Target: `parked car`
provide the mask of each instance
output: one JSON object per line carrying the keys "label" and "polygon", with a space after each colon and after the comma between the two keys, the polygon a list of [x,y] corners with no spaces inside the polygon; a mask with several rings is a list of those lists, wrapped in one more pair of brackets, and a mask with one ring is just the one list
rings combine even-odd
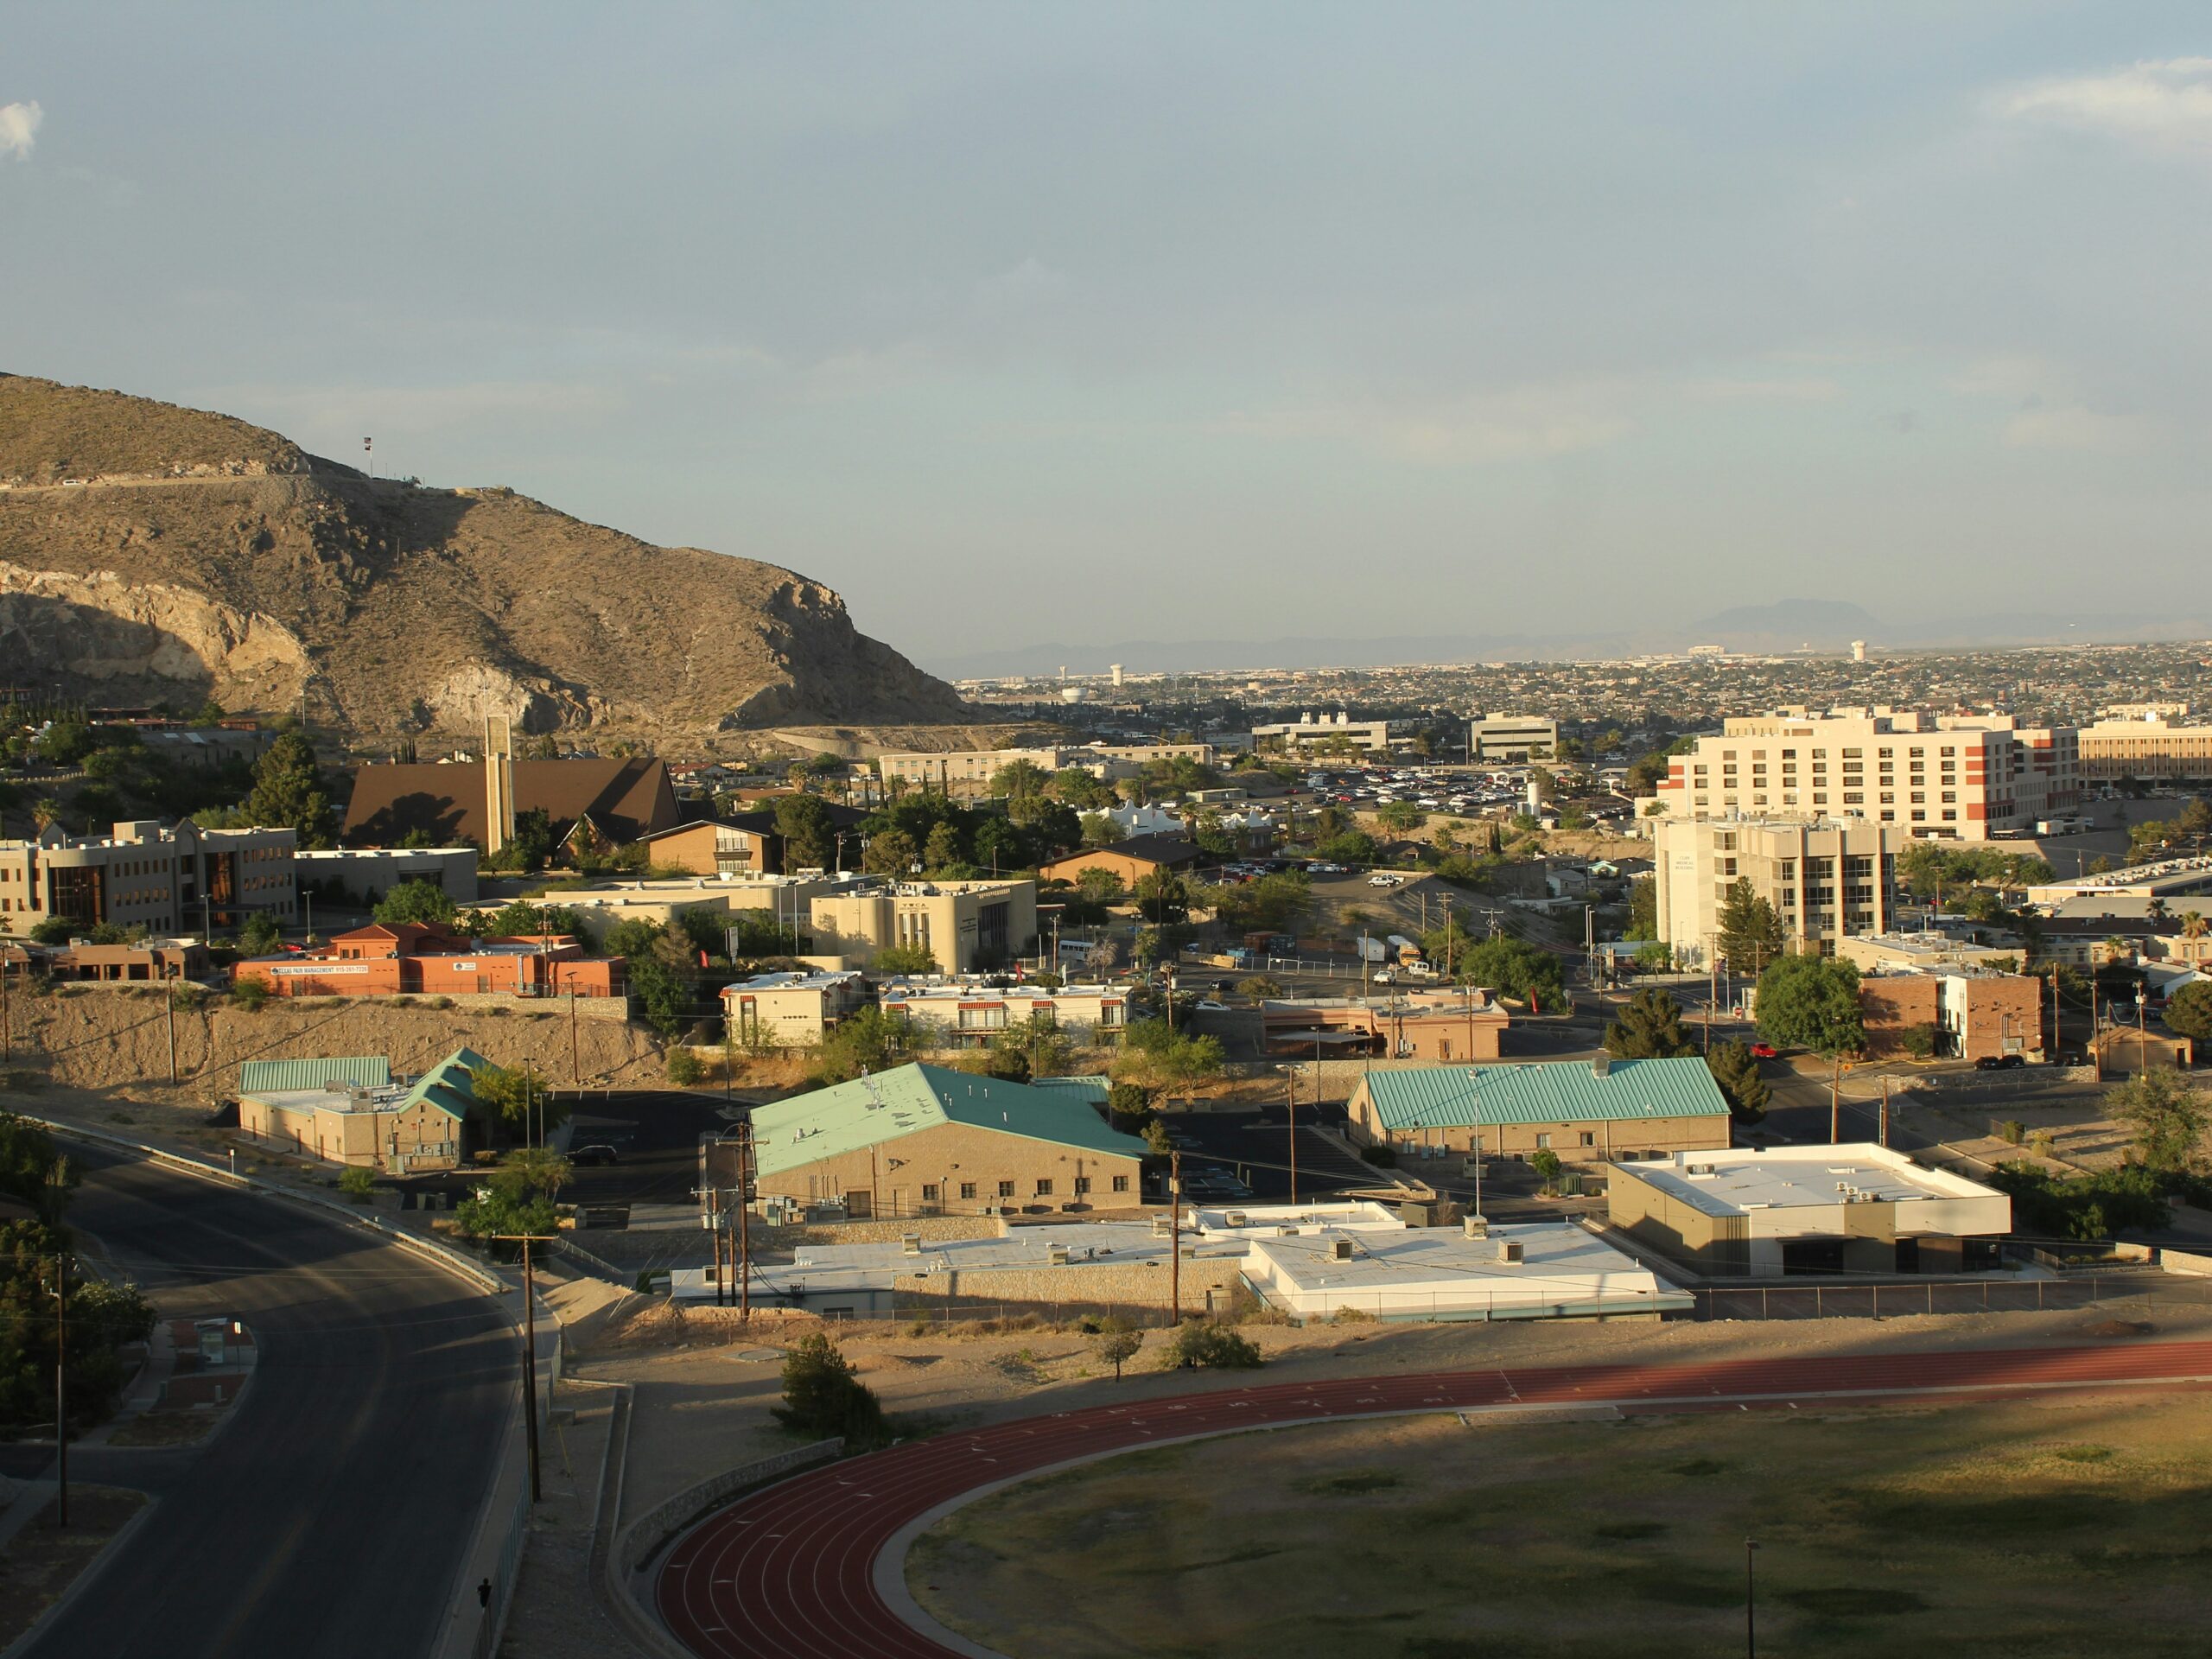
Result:
{"label": "parked car", "polygon": [[1775,1046],[1763,1042],[1755,1042],[1751,1046],[1751,1052],[1753,1058],[1760,1059],[1772,1059],[1778,1057],[1778,1052]]}
{"label": "parked car", "polygon": [[1393,887],[1400,884],[1400,878],[1392,875],[1377,874],[1370,877],[1369,886],[1377,887]]}
{"label": "parked car", "polygon": [[1229,1012],[1228,1005],[1211,998],[1203,998],[1195,1002],[1193,1006],[1195,1012]]}
{"label": "parked car", "polygon": [[1992,1071],[2024,1067],[2026,1062],[2024,1056],[2016,1052],[1996,1055],[1986,1055],[1977,1059],[1974,1064],[1977,1070]]}
{"label": "parked car", "polygon": [[613,1147],[604,1144],[592,1144],[572,1148],[568,1154],[569,1164],[576,1167],[610,1166],[619,1163],[619,1155]]}

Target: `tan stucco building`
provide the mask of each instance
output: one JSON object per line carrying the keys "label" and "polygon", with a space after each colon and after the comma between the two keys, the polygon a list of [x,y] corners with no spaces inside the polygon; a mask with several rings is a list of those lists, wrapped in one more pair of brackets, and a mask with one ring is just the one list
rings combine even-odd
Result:
{"label": "tan stucco building", "polygon": [[[1833,952],[1845,936],[1888,933],[1897,913],[1895,859],[1907,841],[1904,830],[1860,820],[1660,819],[1653,822],[1657,933],[1675,951],[1677,963],[1700,969],[1712,961],[1730,887],[1742,879],[1774,907],[1789,950]],[[1753,974],[1763,963],[1730,964],[1734,971]]]}
{"label": "tan stucco building", "polygon": [[39,922],[57,917],[88,926],[109,924],[166,936],[240,924],[257,912],[289,925],[298,915],[294,865],[297,836],[292,829],[205,830],[187,818],[170,830],[150,819],[115,823],[108,836],[73,836],[51,825],[34,839],[0,842],[0,931],[27,932]]}
{"label": "tan stucco building", "polygon": [[879,881],[846,892],[812,898],[808,906],[809,929],[816,954],[841,956],[850,965],[867,967],[888,946],[921,947],[930,951],[941,972],[963,973],[1004,966],[1035,950],[1037,936],[1037,887],[1035,881],[957,880]]}
{"label": "tan stucco building", "polygon": [[2164,717],[2129,720],[2101,720],[2080,730],[2079,740],[2083,775],[2091,782],[2104,783],[2128,779],[2176,781],[2212,779],[2212,725],[2176,725]]}

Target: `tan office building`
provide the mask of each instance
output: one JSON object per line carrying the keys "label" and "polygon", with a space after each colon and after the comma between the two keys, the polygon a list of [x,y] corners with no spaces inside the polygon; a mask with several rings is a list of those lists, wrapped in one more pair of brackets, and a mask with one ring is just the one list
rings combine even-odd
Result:
{"label": "tan office building", "polygon": [[875,760],[880,777],[887,784],[895,782],[954,795],[981,793],[999,769],[1024,760],[1049,773],[1071,765],[1096,771],[1103,759],[1093,751],[1051,747],[1018,749],[885,753]]}
{"label": "tan office building", "polygon": [[[1658,935],[1674,949],[1677,963],[1699,969],[1710,963],[1730,887],[1740,879],[1774,906],[1789,950],[1832,954],[1842,938],[1889,932],[1896,915],[1895,858],[1907,841],[1904,830],[1861,821],[1790,820],[1687,820],[1663,818],[1653,821]],[[1731,964],[1738,972],[1756,972],[1759,963]]]}
{"label": "tan office building", "polygon": [[809,907],[810,929],[816,954],[842,956],[849,965],[868,967],[887,946],[918,946],[929,950],[941,972],[964,973],[1003,966],[1034,950],[1037,936],[1037,887],[1034,881],[944,880],[875,884],[846,893],[813,898]]}
{"label": "tan office building", "polygon": [[51,825],[35,839],[0,842],[0,931],[26,932],[41,921],[58,917],[87,927],[108,924],[165,936],[240,925],[254,912],[265,912],[285,925],[296,920],[296,833],[292,829],[206,830],[188,819],[168,830],[155,820],[116,823],[108,836],[72,836]]}
{"label": "tan office building", "polygon": [[2101,720],[2080,730],[2079,740],[2083,776],[2094,784],[2122,780],[2200,781],[2212,779],[2212,725],[2175,725],[2163,717]]}
{"label": "tan office building", "polygon": [[1796,709],[1770,716],[1729,718],[1721,734],[1701,737],[1694,751],[1675,758],[1655,797],[1664,817],[1671,819],[1809,817],[1857,819],[1896,827],[1914,837],[1976,841],[2034,833],[2037,822],[2073,811],[2082,799],[2082,762],[2075,728],[2018,728],[2008,716],[1942,717],[1878,709],[1858,713],[1812,715]]}

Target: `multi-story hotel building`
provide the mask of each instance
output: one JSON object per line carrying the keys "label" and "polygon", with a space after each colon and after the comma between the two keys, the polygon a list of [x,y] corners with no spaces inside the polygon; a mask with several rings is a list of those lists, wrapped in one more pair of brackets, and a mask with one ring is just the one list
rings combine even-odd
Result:
{"label": "multi-story hotel building", "polygon": [[2082,798],[2082,765],[2075,728],[2022,728],[2003,715],[1939,718],[1878,709],[1857,713],[1815,715],[1795,709],[1768,716],[1729,718],[1721,734],[1701,737],[1694,750],[1671,760],[1669,775],[1656,789],[1659,815],[1673,819],[1815,817],[1891,824],[1913,837],[1976,841],[2034,833],[2037,822],[2071,811]]}

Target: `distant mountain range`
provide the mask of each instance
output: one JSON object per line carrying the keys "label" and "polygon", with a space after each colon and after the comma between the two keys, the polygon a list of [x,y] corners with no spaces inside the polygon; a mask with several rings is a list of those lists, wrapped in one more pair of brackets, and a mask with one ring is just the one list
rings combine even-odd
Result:
{"label": "distant mountain range", "polygon": [[1261,640],[1127,641],[1101,645],[1046,643],[927,658],[927,669],[951,679],[1051,674],[1064,667],[1072,675],[1098,675],[1117,663],[1130,673],[1618,658],[1713,644],[1742,652],[1843,652],[1861,639],[1875,648],[1975,648],[2212,639],[2212,607],[2190,614],[2135,613],[2081,614],[2020,612],[1975,616],[1939,615],[1885,622],[1852,601],[1791,599],[1726,610],[1683,626],[1606,632],[1540,634],[1531,632],[1398,635],[1368,638],[1303,636]]}

